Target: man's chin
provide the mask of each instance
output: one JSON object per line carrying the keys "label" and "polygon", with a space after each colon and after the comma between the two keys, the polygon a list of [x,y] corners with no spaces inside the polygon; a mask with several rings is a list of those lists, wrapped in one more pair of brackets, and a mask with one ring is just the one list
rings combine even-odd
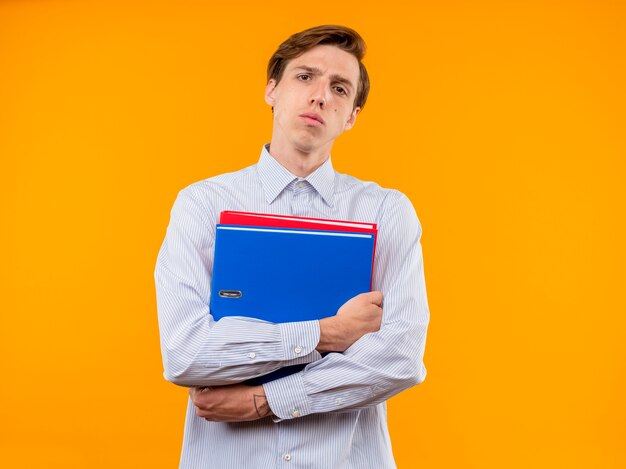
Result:
{"label": "man's chin", "polygon": [[316,139],[311,136],[304,136],[293,141],[294,146],[299,152],[309,153],[320,147],[320,142]]}
{"label": "man's chin", "polygon": [[332,145],[332,141],[329,142],[328,139],[322,139],[319,134],[315,135],[309,132],[304,132],[292,140],[294,147],[299,151],[306,153],[316,152],[322,150],[327,146],[329,151]]}

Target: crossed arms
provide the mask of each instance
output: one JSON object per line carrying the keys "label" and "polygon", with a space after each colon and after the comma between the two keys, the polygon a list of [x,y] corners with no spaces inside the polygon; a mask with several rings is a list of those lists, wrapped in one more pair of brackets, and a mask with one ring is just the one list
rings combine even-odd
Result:
{"label": "crossed arms", "polygon": [[[425,379],[423,356],[428,316],[420,243],[421,229],[413,208],[407,198],[398,192],[391,192],[380,211],[379,230],[374,285],[379,291],[357,296],[342,307],[336,316],[318,321],[276,324],[240,317],[228,317],[216,322],[211,317],[209,307],[214,229],[215,210],[208,206],[198,187],[191,186],[180,193],[173,208],[166,238],[161,249],[155,272],[163,359],[166,380],[188,387],[198,415],[216,421],[252,420],[273,414],[280,419],[296,418],[311,413],[347,411],[374,405]],[[244,381],[292,364],[309,364],[302,372],[255,387],[239,384]],[[332,352],[322,358],[320,352]],[[382,293],[386,294],[382,308]]]}

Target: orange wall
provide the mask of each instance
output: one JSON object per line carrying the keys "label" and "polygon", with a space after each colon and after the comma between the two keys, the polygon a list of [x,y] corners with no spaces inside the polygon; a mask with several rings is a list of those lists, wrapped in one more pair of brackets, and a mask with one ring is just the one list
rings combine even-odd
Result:
{"label": "orange wall", "polygon": [[128,1],[0,1],[0,289],[0,380],[0,467],[98,468],[177,467],[187,392],[162,380],[152,271],[177,190],[197,180],[254,163],[271,130],[270,112],[263,100],[265,62],[277,45],[292,32],[321,23],[349,24],[361,32],[370,45],[366,63],[374,83],[370,99],[354,129],[340,139],[332,152],[336,169],[404,191],[413,201],[424,227],[423,241],[432,318],[426,357],[429,375],[424,384],[390,400],[390,426],[399,468],[626,467],[626,299],[625,205],[626,7],[619,1],[460,1],[382,2],[275,2]]}

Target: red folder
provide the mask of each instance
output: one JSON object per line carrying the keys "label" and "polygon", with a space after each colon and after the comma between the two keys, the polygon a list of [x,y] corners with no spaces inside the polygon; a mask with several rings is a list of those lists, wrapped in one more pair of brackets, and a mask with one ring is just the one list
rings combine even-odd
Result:
{"label": "red folder", "polygon": [[269,214],[237,211],[222,211],[220,214],[220,224],[251,226],[258,226],[288,228],[295,228],[334,231],[357,232],[364,232],[374,234],[374,252],[372,260],[372,280],[373,278],[375,249],[376,249],[377,225],[373,223],[366,223],[342,220],[336,220],[317,218],[292,216],[288,215]]}
{"label": "red folder", "polygon": [[261,226],[314,229],[338,231],[377,233],[377,225],[372,223],[365,223],[350,221],[303,217],[283,215],[233,211],[222,211],[220,215],[220,224],[252,226]]}

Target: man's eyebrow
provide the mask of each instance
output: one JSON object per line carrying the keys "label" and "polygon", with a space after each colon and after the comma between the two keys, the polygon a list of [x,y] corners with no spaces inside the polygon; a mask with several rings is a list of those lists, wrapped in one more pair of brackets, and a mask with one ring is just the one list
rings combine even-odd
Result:
{"label": "man's eyebrow", "polygon": [[300,65],[293,68],[296,69],[303,70],[315,75],[320,75],[322,74],[322,70],[316,67],[309,66],[305,65]]}
{"label": "man's eyebrow", "polygon": [[354,86],[352,82],[348,79],[347,78],[337,74],[333,74],[332,76],[331,74],[331,79],[346,86],[351,89],[355,87]]}
{"label": "man's eyebrow", "polygon": [[[330,76],[331,80],[342,84],[352,89],[354,88],[354,84],[347,78],[338,74],[334,74]],[[313,75],[321,75],[323,74],[322,70],[316,67],[305,65],[300,65],[295,67],[294,66],[294,70],[302,70],[307,72]]]}

